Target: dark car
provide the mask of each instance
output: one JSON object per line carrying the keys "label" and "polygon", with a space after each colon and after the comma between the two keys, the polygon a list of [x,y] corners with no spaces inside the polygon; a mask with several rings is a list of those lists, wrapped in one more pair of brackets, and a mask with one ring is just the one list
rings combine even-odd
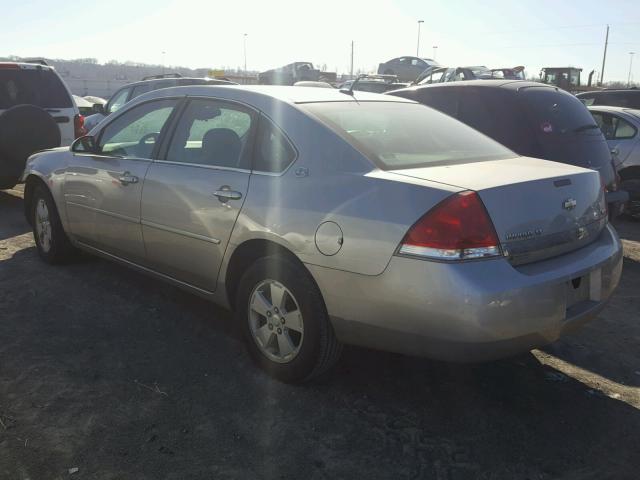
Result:
{"label": "dark car", "polygon": [[636,109],[640,109],[640,89],[632,88],[633,89],[613,90],[608,90],[585,92],[575,95],[587,106],[598,105],[615,106]]}
{"label": "dark car", "polygon": [[556,87],[533,82],[497,80],[476,80],[465,82],[420,86],[389,92],[389,94],[412,99],[450,115],[480,131],[521,155],[545,159],[598,170],[607,190],[607,202],[613,216],[619,214],[628,197],[626,192],[618,191],[618,184],[610,150],[604,137],[587,108],[573,95]]}
{"label": "dark car", "polygon": [[224,80],[205,78],[199,78],[183,77],[179,74],[172,73],[145,77],[140,81],[128,84],[116,91],[110,98],[106,105],[94,104],[94,110],[96,113],[85,118],[84,128],[89,131],[99,123],[102,119],[121,108],[124,104],[137,97],[150,91],[177,86],[200,85],[235,85],[236,83]]}

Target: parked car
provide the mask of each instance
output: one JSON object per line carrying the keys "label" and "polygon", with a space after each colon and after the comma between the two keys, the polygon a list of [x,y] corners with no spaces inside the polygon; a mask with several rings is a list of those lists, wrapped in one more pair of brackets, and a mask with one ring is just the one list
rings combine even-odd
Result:
{"label": "parked car", "polygon": [[520,66],[509,68],[504,68],[490,69],[485,66],[447,67],[438,66],[431,67],[424,71],[420,75],[413,83],[415,85],[423,85],[437,83],[483,79],[501,79],[524,80],[524,67]]}
{"label": "parked car", "polygon": [[305,87],[327,88],[331,89],[335,87],[329,83],[325,82],[317,81],[301,81],[294,83],[294,86]]}
{"label": "parked car", "polygon": [[48,264],[66,260],[79,248],[126,264],[233,309],[251,355],[262,368],[283,381],[302,381],[320,374],[337,361],[343,343],[456,361],[489,359],[521,352],[547,343],[599,314],[618,283],[622,264],[622,244],[607,219],[604,192],[597,171],[520,156],[448,115],[398,97],[317,88],[191,86],[156,90],[133,100],[71,147],[32,155],[25,170],[25,213],[33,228],[38,253]]}
{"label": "parked car", "polygon": [[607,202],[612,216],[619,215],[629,195],[619,189],[612,157],[607,143],[586,107],[571,94],[556,87],[534,82],[495,80],[476,80],[465,82],[418,86],[391,92],[389,94],[415,100],[452,116],[485,134],[521,155],[561,162],[598,170],[607,189]]}
{"label": "parked car", "polygon": [[44,62],[36,63],[0,62],[0,189],[12,188],[18,181],[28,156],[36,151],[61,145],[70,145],[75,138],[84,134],[83,119],[74,103],[70,91],[55,70]]}
{"label": "parked car", "polygon": [[177,86],[196,85],[236,85],[236,83],[225,80],[205,78],[199,78],[183,77],[179,74],[171,73],[146,77],[141,81],[132,83],[125,86],[116,91],[105,105],[97,103],[93,106],[96,113],[85,118],[84,125],[87,131],[90,131],[107,116],[119,110],[124,104],[141,95],[150,91]]}
{"label": "parked car", "polygon": [[80,114],[84,116],[93,114],[93,109],[94,103],[91,102],[82,97],[76,95],[72,95],[74,102],[80,113]]}
{"label": "parked car", "polygon": [[438,66],[428,68],[419,75],[412,84],[419,85],[458,81],[465,81],[479,79],[491,79],[493,76],[493,72],[485,66],[450,67]]}
{"label": "parked car", "polygon": [[264,85],[293,85],[296,83],[305,81],[324,82],[336,82],[336,72],[325,72],[315,68],[311,62],[295,62],[284,66],[259,73],[258,78],[258,83]]}
{"label": "parked car", "polygon": [[630,89],[593,91],[580,93],[576,95],[587,106],[595,105],[599,106],[602,105],[623,107],[633,109],[640,109],[640,90],[636,88]]}
{"label": "parked car", "polygon": [[615,165],[621,180],[620,184],[621,188],[629,193],[628,213],[633,216],[640,217],[640,133],[640,110],[608,106],[590,106],[589,109],[607,141],[613,155]]}
{"label": "parked car", "polygon": [[380,63],[378,69],[377,73],[387,75],[397,75],[399,82],[412,82],[423,72],[428,68],[439,65],[436,61],[429,58],[423,58],[408,56],[404,56],[395,58],[384,63]]}
{"label": "parked car", "polygon": [[391,90],[396,90],[408,86],[408,84],[398,82],[397,76],[393,75],[372,75],[362,74],[353,80],[349,80],[339,85],[339,89],[346,91],[362,91],[374,93],[384,93]]}

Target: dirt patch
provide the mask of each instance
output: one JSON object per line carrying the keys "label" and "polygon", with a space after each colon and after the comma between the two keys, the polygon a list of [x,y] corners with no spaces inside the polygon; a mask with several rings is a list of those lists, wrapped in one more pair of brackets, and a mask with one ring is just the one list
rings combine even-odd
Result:
{"label": "dirt patch", "polygon": [[408,479],[636,479],[640,463],[640,223],[620,222],[616,225],[625,241],[625,266],[620,288],[598,320],[547,348],[515,359],[477,366],[457,366],[348,347],[335,372],[322,382],[297,388],[276,383],[254,369],[232,330],[229,313],[200,299],[116,265],[90,257],[66,267],[49,267],[39,260],[21,210],[20,190],[0,193],[0,479],[188,479],[239,478],[316,479],[327,478]]}

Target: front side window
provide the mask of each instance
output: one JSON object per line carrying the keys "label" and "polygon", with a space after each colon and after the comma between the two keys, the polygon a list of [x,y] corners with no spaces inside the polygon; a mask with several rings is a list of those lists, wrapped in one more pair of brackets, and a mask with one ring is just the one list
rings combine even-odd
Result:
{"label": "front side window", "polygon": [[107,125],[102,132],[99,143],[100,153],[127,158],[150,158],[161,132],[178,101],[174,99],[164,99],[141,104],[124,113]]}
{"label": "front side window", "polygon": [[178,123],[169,148],[166,159],[170,161],[231,168],[248,168],[248,156],[246,151],[249,140],[252,123],[252,115],[244,107],[226,102],[212,100],[196,99],[190,102]]}
{"label": "front side window", "polygon": [[257,141],[254,157],[253,170],[262,172],[279,173],[283,172],[294,160],[296,155],[295,151],[281,132],[274,124],[263,117],[261,121]]}
{"label": "front side window", "polygon": [[106,110],[107,114],[113,113],[120,109],[127,101],[130,90],[130,88],[125,88],[115,93],[113,97],[109,101]]}
{"label": "front side window", "polygon": [[413,168],[475,161],[513,158],[517,155],[503,146],[464,124],[440,112],[422,105],[413,103],[377,102],[328,102],[300,104],[370,159],[382,169],[394,169]]}

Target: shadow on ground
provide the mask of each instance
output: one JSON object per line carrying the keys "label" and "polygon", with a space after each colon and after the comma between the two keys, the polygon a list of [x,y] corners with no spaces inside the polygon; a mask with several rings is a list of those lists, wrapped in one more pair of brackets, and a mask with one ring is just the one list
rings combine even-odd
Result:
{"label": "shadow on ground", "polygon": [[[458,366],[349,347],[332,375],[314,384],[295,388],[272,381],[254,369],[231,326],[230,314],[198,298],[114,264],[95,259],[57,268],[41,264],[34,249],[29,247],[0,262],[0,314],[4,336],[0,348],[0,417],[8,428],[0,431],[0,478],[66,478],[69,468],[78,467],[81,478],[155,479],[214,478],[390,478],[479,479],[637,478],[640,411],[623,402],[601,395],[576,380],[540,364],[533,355],[481,366]],[[584,330],[585,340],[601,348],[598,358],[616,355],[628,339],[615,337],[624,329],[618,328],[602,339],[599,330]],[[617,379],[619,372],[599,366],[594,358],[569,358]],[[630,321],[607,309],[620,326]]]}

